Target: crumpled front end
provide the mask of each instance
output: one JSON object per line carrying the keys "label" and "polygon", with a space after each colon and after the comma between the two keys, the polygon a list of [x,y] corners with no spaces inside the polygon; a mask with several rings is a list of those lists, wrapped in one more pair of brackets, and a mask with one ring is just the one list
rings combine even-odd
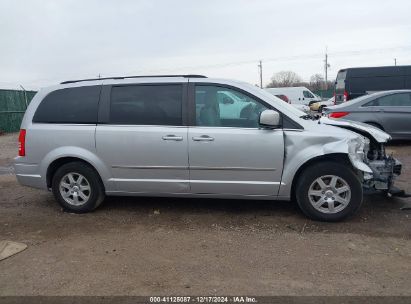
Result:
{"label": "crumpled front end", "polygon": [[364,175],[364,188],[372,190],[384,190],[389,191],[393,186],[395,178],[401,174],[402,164],[396,159],[391,155],[386,155],[385,148],[383,144],[378,144],[374,143],[369,150],[366,155],[365,162],[370,168],[372,170],[372,174],[370,175],[366,173]]}
{"label": "crumpled front end", "polygon": [[387,155],[385,149],[385,145],[391,138],[387,133],[372,126],[356,122],[348,121],[337,121],[326,118],[321,118],[321,123],[338,127],[352,131],[362,135],[362,139],[358,138],[349,142],[349,157],[354,167],[363,172],[363,184],[365,189],[374,190],[381,190],[390,191],[393,186],[395,178],[401,174],[402,164],[391,155]]}

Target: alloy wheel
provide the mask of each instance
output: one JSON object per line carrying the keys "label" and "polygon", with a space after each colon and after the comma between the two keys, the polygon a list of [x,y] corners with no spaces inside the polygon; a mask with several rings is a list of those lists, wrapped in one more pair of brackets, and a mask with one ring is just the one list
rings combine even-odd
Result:
{"label": "alloy wheel", "polygon": [[317,210],[323,213],[334,214],[339,212],[346,208],[349,204],[351,199],[351,189],[347,182],[342,178],[338,176],[332,175],[326,175],[318,178],[312,183],[310,187],[308,192],[309,200],[312,206]]}

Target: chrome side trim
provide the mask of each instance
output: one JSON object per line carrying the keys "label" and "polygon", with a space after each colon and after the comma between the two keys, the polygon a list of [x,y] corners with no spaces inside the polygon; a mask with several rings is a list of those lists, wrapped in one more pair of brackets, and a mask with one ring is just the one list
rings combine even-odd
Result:
{"label": "chrome side trim", "polygon": [[217,167],[197,166],[190,166],[190,169],[193,170],[220,170],[239,171],[274,171],[277,169],[275,168],[267,168],[247,167]]}
{"label": "chrome side trim", "polygon": [[242,181],[224,180],[190,180],[190,183],[205,183],[224,184],[242,184],[265,185],[282,185],[284,184],[280,182],[276,182],[258,181]]}
{"label": "chrome side trim", "polygon": [[171,183],[187,183],[191,182],[189,180],[173,179],[135,179],[117,178],[110,178],[109,181],[120,182],[148,182]]}
{"label": "chrome side trim", "polygon": [[255,181],[243,181],[221,180],[192,180],[170,179],[135,179],[115,178],[111,178],[110,181],[119,182],[149,182],[172,183],[203,183],[226,184],[244,184],[267,185],[284,185],[284,183],[280,182]]}
{"label": "chrome side trim", "polygon": [[19,174],[15,174],[18,176],[25,177],[37,178],[41,178],[41,175],[33,174],[23,174],[17,173]]}
{"label": "chrome side trim", "polygon": [[111,167],[113,168],[122,169],[163,169],[182,170],[186,170],[190,168],[187,166],[127,166],[115,165]]}
{"label": "chrome side trim", "polygon": [[194,170],[219,170],[240,171],[274,171],[277,169],[275,168],[267,168],[245,167],[217,167],[195,166],[189,166],[191,167],[185,166],[127,166],[115,165],[111,167],[113,168],[122,169],[158,169],[179,170],[185,170],[189,169]]}

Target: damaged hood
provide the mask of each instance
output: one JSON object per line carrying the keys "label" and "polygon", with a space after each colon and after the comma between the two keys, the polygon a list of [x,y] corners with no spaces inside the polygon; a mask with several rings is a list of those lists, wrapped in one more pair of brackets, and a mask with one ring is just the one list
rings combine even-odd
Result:
{"label": "damaged hood", "polygon": [[358,133],[365,135],[367,134],[373,138],[380,143],[384,143],[391,139],[391,136],[385,132],[373,126],[367,124],[354,121],[344,120],[338,120],[330,119],[326,117],[323,117],[318,121],[323,124],[339,127],[353,131],[358,131]]}

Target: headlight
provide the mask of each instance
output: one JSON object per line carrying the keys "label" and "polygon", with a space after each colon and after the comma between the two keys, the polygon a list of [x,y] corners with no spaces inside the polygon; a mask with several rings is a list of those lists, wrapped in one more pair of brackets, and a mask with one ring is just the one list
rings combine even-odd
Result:
{"label": "headlight", "polygon": [[365,153],[368,151],[370,142],[368,138],[362,137],[358,137],[354,139],[351,139],[348,143],[348,151],[349,157],[353,160],[360,161],[364,161],[365,159]]}
{"label": "headlight", "polygon": [[365,156],[368,151],[370,142],[368,138],[363,137],[359,137],[354,139],[350,139],[348,143],[348,153],[350,160],[354,167],[366,173],[364,176],[365,179],[370,179],[373,173],[371,168],[365,162],[366,158]]}

